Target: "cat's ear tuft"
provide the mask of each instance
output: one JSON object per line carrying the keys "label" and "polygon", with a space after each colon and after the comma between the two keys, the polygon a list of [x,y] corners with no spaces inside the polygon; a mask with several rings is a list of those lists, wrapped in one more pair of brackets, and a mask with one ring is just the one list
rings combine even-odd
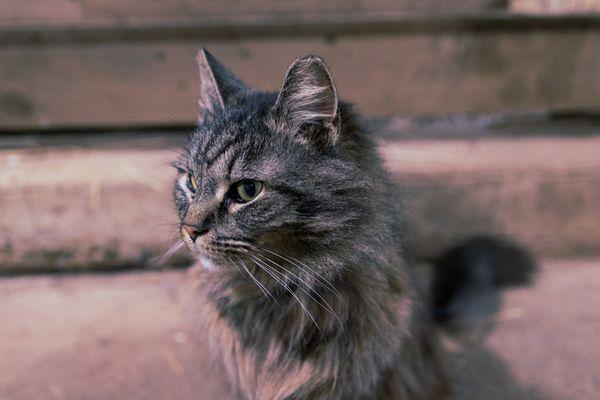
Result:
{"label": "cat's ear tuft", "polygon": [[205,49],[201,49],[198,54],[197,59],[200,83],[200,93],[199,104],[200,108],[199,119],[200,122],[209,114],[221,109],[225,109],[233,104],[241,95],[249,90],[234,74],[217,61],[213,55]]}
{"label": "cat's ear tuft", "polygon": [[274,108],[275,118],[281,123],[296,134],[300,134],[303,140],[315,143],[320,146],[334,145],[338,139],[340,124],[337,93],[331,75],[324,62],[320,57],[309,55],[295,61],[288,70]]}

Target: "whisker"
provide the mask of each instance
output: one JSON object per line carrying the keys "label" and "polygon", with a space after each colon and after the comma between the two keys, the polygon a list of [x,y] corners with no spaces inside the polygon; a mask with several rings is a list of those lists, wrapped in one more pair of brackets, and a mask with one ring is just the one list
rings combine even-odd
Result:
{"label": "whisker", "polygon": [[301,307],[304,312],[312,321],[320,332],[322,330],[321,329],[313,315],[309,311],[306,306],[292,290],[285,284],[280,280],[276,278],[273,274],[269,273],[264,267],[269,267],[263,264],[263,268],[256,262],[261,260],[256,258],[255,260],[255,264],[274,278],[277,282],[282,283],[283,287],[292,295]]}
{"label": "whisker", "polygon": [[[272,264],[283,269],[285,272],[294,277],[303,284],[305,285],[308,290],[305,289],[301,286],[297,286],[298,288],[313,300],[324,309],[329,312],[335,317],[339,324],[342,329],[343,325],[339,317],[332,307],[317,291],[313,290],[310,284],[297,275],[292,272],[281,265],[263,255],[262,256],[263,258]],[[272,267],[265,266],[265,268],[269,268],[274,272],[280,274],[283,278],[286,275]],[[256,256],[250,254],[250,256],[256,259]],[[318,297],[318,299],[313,296],[311,292]]]}
{"label": "whisker", "polygon": [[224,238],[223,239],[219,239],[219,243],[221,243],[232,246],[243,248],[250,250],[252,247],[249,243],[242,241],[234,239],[230,239]]}
{"label": "whisker", "polygon": [[184,241],[180,239],[176,242],[155,262],[153,262],[155,268],[159,268],[163,267],[166,262],[180,249],[185,245]]}
{"label": "whisker", "polygon": [[229,261],[231,265],[233,265],[240,274],[241,275],[243,275],[243,273],[239,267],[233,262],[231,258],[227,257],[226,257]]}
{"label": "whisker", "polygon": [[[289,290],[289,289],[285,283],[280,280],[275,276],[268,271],[263,268],[253,260],[249,260],[251,261],[258,267],[262,270],[266,272],[277,282],[281,284],[285,289]],[[279,308],[283,310],[283,309],[279,301],[272,296],[271,296],[276,303],[278,304]]]}
{"label": "whisker", "polygon": [[[243,268],[255,283],[264,295],[265,296],[269,297],[275,301],[277,301],[275,299],[263,284],[260,283],[248,269],[243,261],[237,257],[236,258],[241,264]],[[230,260],[231,262],[235,264],[231,258]]]}
{"label": "whisker", "polygon": [[[285,280],[274,275],[267,269],[263,268],[265,267],[269,267],[264,265],[264,263],[260,263],[260,259],[255,256],[251,254],[248,255],[253,258],[251,260],[255,265],[268,274],[278,283],[286,290],[290,290],[289,286],[288,285],[285,281]],[[272,271],[277,273],[282,274],[277,271]]]}
{"label": "whisker", "polygon": [[158,223],[153,225],[149,227],[149,230],[159,229],[164,227],[167,226],[175,228],[175,231],[178,232],[178,229],[180,225],[178,223],[170,222],[161,222],[163,223]]}
{"label": "whisker", "polygon": [[256,247],[269,253],[286,261],[300,269],[305,271],[307,270],[315,275],[316,279],[325,286],[339,298],[341,295],[339,291],[325,278],[319,273],[319,272],[293,257],[289,256],[286,257],[278,253],[263,246],[255,245]]}

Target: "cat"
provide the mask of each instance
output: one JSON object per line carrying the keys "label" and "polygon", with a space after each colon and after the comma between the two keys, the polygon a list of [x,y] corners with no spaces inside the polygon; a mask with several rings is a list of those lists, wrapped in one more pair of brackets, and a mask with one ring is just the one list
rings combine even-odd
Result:
{"label": "cat", "polygon": [[180,158],[173,163],[178,172],[173,192],[182,238],[198,261],[198,308],[238,399],[380,399],[443,400],[451,397],[451,385],[431,313],[400,248],[406,232],[400,192],[383,167],[374,142],[350,104],[340,100],[329,69],[320,57],[309,55],[296,60],[287,71],[279,93],[262,92],[247,87],[205,49],[198,54],[201,113],[198,126]]}
{"label": "cat", "polygon": [[531,253],[513,240],[501,236],[480,235],[464,239],[429,261],[434,268],[430,285],[430,306],[431,314],[436,324],[448,332],[465,333],[475,337],[483,337],[492,326],[487,316],[499,311],[501,300],[501,289],[513,286],[524,286],[532,284],[538,269],[537,262]]}

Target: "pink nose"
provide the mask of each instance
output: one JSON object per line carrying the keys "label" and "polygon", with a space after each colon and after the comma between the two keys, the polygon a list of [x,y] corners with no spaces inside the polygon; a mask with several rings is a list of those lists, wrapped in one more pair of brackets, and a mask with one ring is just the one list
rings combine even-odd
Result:
{"label": "pink nose", "polygon": [[207,233],[209,229],[200,229],[200,228],[196,226],[186,225],[182,225],[182,230],[189,236],[193,243],[194,242],[195,242],[198,237],[203,235]]}

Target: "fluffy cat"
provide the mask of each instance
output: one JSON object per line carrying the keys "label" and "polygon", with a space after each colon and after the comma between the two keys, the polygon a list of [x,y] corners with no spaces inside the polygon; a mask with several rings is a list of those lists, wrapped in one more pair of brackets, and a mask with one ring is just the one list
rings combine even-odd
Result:
{"label": "fluffy cat", "polygon": [[299,59],[290,66],[279,93],[267,93],[248,88],[204,49],[198,56],[201,86],[200,106],[203,111],[198,127],[180,159],[173,163],[179,174],[173,192],[183,238],[201,265],[197,276],[201,314],[239,399],[381,399],[442,400],[450,396],[451,391],[429,310],[401,254],[403,227],[401,196],[382,165],[374,143],[350,105],[339,99],[329,70],[320,57],[308,56]]}

